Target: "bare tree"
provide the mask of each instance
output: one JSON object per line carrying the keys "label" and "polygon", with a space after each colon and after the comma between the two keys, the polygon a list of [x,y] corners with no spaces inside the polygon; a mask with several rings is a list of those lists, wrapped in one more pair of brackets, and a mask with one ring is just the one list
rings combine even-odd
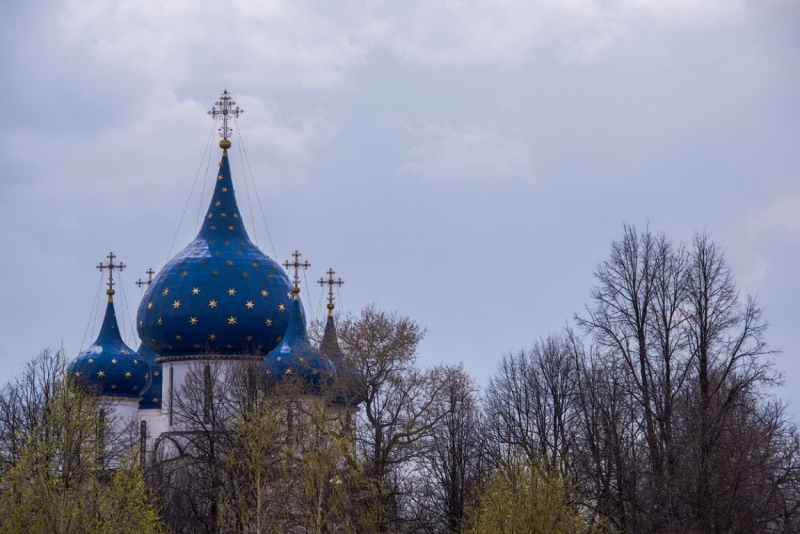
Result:
{"label": "bare tree", "polygon": [[339,322],[339,334],[345,365],[357,374],[358,397],[363,401],[357,416],[356,437],[359,450],[369,464],[368,472],[383,488],[382,507],[387,511],[389,523],[381,524],[381,531],[389,530],[390,522],[399,520],[397,509],[397,492],[399,487],[400,467],[419,455],[419,442],[431,433],[434,427],[443,416],[434,409],[438,397],[442,394],[444,386],[442,369],[436,368],[423,372],[416,367],[416,349],[425,332],[418,324],[409,318],[378,310],[375,305],[367,305],[358,316],[348,316]]}
{"label": "bare tree", "polygon": [[413,516],[410,522],[413,529],[431,533],[446,532],[452,533],[461,532],[464,527],[466,511],[481,479],[484,464],[482,456],[482,426],[478,388],[473,378],[464,370],[463,365],[446,368],[444,374],[444,391],[434,407],[442,416],[422,445],[422,453],[414,465],[409,494]]}
{"label": "bare tree", "polygon": [[510,354],[501,358],[496,374],[490,378],[485,397],[487,451],[496,465],[518,461],[522,456],[531,461],[544,461],[548,467],[567,468],[574,434],[576,365],[563,338],[557,335],[551,335],[536,342],[530,351],[521,351],[516,355]]}

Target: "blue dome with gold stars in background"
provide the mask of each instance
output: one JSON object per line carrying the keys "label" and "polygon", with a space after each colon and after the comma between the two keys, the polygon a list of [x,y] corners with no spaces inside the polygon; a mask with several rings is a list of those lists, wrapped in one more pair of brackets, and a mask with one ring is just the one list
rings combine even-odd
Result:
{"label": "blue dome with gold stars in background", "polygon": [[139,399],[142,393],[150,387],[152,377],[148,363],[122,341],[118,325],[113,300],[114,291],[113,270],[125,268],[123,263],[114,264],[114,256],[112,252],[109,256],[109,265],[99,264],[98,269],[109,269],[108,301],[102,325],[96,341],[88,348],[80,353],[76,359],[69,365],[68,372],[75,380],[98,387],[100,394],[104,396]]}
{"label": "blue dome with gold stars in background", "polygon": [[220,142],[223,153],[212,198],[198,235],[190,244],[167,263],[149,286],[139,306],[137,317],[138,333],[144,345],[163,359],[200,356],[219,357],[247,354],[264,355],[280,344],[289,321],[292,298],[290,282],[281,267],[264,253],[249,239],[235,195],[227,151],[229,147],[227,117],[236,116],[241,112],[225,91],[219,105],[226,113],[223,117],[224,140]]}
{"label": "blue dome with gold stars in background", "polygon": [[289,312],[289,322],[284,338],[278,346],[268,354],[259,366],[268,384],[275,384],[282,381],[290,380],[302,383],[309,393],[315,393],[322,385],[331,383],[338,374],[336,367],[332,361],[311,345],[306,332],[306,321],[299,297],[299,268],[306,268],[311,265],[307,262],[300,264],[299,259],[300,254],[296,251],[294,255],[296,261],[292,264],[286,263],[287,267],[291,266],[295,268],[294,287],[292,288],[293,296]]}

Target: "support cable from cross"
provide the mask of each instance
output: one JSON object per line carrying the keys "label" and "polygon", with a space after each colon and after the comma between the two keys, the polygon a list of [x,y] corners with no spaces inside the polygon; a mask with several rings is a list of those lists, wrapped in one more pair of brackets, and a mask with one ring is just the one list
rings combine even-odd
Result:
{"label": "support cable from cross", "polygon": [[318,283],[322,286],[328,285],[328,303],[327,307],[329,311],[329,316],[333,316],[333,310],[335,306],[333,300],[334,302],[333,286],[340,286],[344,284],[344,282],[341,278],[335,279],[333,277],[335,273],[332,268],[327,271],[328,279],[321,278]]}
{"label": "support cable from cross", "polygon": [[294,268],[294,275],[293,280],[294,284],[293,291],[295,300],[297,300],[300,291],[299,284],[300,280],[299,271],[301,268],[305,270],[312,265],[307,261],[300,263],[299,259],[301,255],[297,250],[292,255],[295,261],[291,263],[287,260],[282,266],[287,269]]}
{"label": "support cable from cross", "polygon": [[97,269],[101,271],[108,269],[109,273],[107,282],[108,288],[106,292],[110,300],[112,296],[115,292],[113,288],[114,284],[113,275],[114,270],[122,271],[126,266],[120,262],[115,264],[114,260],[117,256],[110,252],[108,256],[109,262],[107,265],[102,263],[98,264]]}

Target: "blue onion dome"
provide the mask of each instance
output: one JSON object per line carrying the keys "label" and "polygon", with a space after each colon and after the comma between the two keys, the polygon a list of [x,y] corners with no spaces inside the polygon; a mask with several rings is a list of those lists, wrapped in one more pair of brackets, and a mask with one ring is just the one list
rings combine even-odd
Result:
{"label": "blue onion dome", "polygon": [[138,333],[144,345],[159,355],[159,361],[193,358],[202,355],[206,357],[232,357],[250,354],[259,359],[277,346],[285,332],[289,321],[291,302],[291,285],[283,269],[251,242],[247,234],[234,192],[227,150],[224,149],[215,188],[202,226],[196,238],[162,268],[146,292],[138,310]]}
{"label": "blue onion dome", "polygon": [[142,393],[142,399],[139,404],[140,409],[161,409],[162,403],[163,368],[161,364],[156,362],[158,355],[141,343],[137,351],[136,351],[140,358],[148,363],[151,375],[151,382],[149,388]]}
{"label": "blue onion dome", "polygon": [[81,352],[77,358],[70,364],[68,371],[71,376],[78,380],[98,387],[101,395],[106,396],[139,399],[142,393],[150,387],[151,379],[150,369],[147,361],[138,356],[135,351],[126,345],[121,338],[114,308],[113,299],[114,290],[110,289],[106,291],[109,296],[105,316],[97,340],[87,349]]}
{"label": "blue onion dome", "polygon": [[322,384],[331,382],[337,375],[336,367],[330,359],[326,357],[311,345],[307,336],[305,319],[302,307],[298,297],[299,287],[293,287],[294,295],[289,312],[289,323],[284,337],[280,344],[265,357],[263,361],[259,364],[259,368],[266,377],[267,383],[272,384],[287,380],[298,381],[306,387],[306,391],[310,393],[317,391]]}

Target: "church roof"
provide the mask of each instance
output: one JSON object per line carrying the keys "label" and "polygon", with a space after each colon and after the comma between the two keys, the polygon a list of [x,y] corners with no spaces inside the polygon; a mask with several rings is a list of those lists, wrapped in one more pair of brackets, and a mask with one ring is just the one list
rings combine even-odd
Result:
{"label": "church roof", "polygon": [[279,345],[266,356],[259,367],[266,376],[268,383],[275,383],[289,379],[294,380],[299,380],[308,388],[309,392],[314,392],[322,383],[329,382],[337,375],[337,370],[332,361],[311,345],[307,337],[305,316],[299,299],[295,293],[289,315],[289,322],[285,336]]}
{"label": "church roof", "polygon": [[145,294],[138,311],[138,332],[143,344],[163,358],[204,355],[235,355],[247,353],[265,354],[277,346],[288,326],[291,303],[291,285],[285,273],[277,263],[261,251],[248,237],[235,196],[227,150],[224,150],[212,198],[201,228],[196,238],[161,269]]}
{"label": "church roof", "polygon": [[107,396],[137,398],[150,386],[151,378],[149,364],[124,343],[120,335],[113,302],[113,289],[108,289],[109,298],[103,322],[96,341],[87,349],[81,352],[77,358],[70,364],[68,372],[75,379],[98,386],[102,395]]}

